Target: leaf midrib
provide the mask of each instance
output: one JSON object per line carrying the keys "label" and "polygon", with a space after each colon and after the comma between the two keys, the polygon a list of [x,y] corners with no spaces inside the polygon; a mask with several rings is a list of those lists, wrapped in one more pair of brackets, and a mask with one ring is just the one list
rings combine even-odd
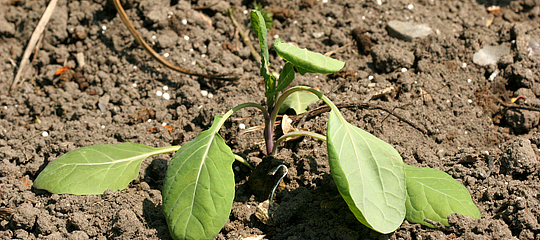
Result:
{"label": "leaf midrib", "polygon": [[[453,196],[446,193],[438,190],[427,185],[419,181],[414,180],[419,184],[424,188],[424,187],[439,193],[444,195],[445,196],[455,200],[461,203],[459,204],[463,206],[463,204],[461,204],[462,201],[454,197]],[[411,177],[413,180],[418,177]],[[440,180],[441,179],[435,178],[432,179],[436,179]],[[424,194],[425,196],[425,192],[424,190]],[[428,176],[427,178],[429,178]]]}
{"label": "leaf midrib", "polygon": [[[190,212],[188,220],[186,223],[186,231],[183,235],[187,236],[188,226],[192,216],[193,216],[193,211],[195,200],[195,196],[197,192],[198,187],[198,183],[200,179],[200,175],[208,154],[211,145],[214,140],[215,134],[215,132],[213,132],[208,136],[211,138],[208,144],[203,145],[207,148],[206,149],[203,156],[201,163],[198,170],[197,177],[195,183],[190,209]],[[203,228],[204,228],[205,224],[202,224]],[[197,220],[200,222],[199,218]]]}
{"label": "leaf midrib", "polygon": [[[106,165],[111,165],[119,163],[136,161],[137,160],[143,157],[145,159],[148,157],[160,152],[161,151],[155,151],[148,153],[146,153],[132,157],[118,160],[115,160],[108,155],[94,149],[86,149],[86,151],[92,151],[100,153],[103,156],[111,160],[111,162],[90,163],[67,163],[69,164],[63,163],[57,163],[62,165],[63,166],[69,166],[73,165],[78,166],[87,166]],[[84,155],[85,154],[80,154],[84,156],[80,156],[83,157],[87,159]],[[132,151],[131,152],[139,153],[141,152]],[[122,150],[125,151],[127,150]]]}

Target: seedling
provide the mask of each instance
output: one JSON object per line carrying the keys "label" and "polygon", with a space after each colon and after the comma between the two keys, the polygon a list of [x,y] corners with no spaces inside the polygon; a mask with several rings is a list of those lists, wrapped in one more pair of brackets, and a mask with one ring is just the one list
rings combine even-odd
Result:
{"label": "seedling", "polygon": [[[327,141],[328,159],[333,178],[340,193],[352,212],[362,224],[381,233],[389,233],[395,231],[405,219],[432,227],[435,221],[448,226],[447,215],[457,213],[476,218],[482,217],[474,204],[467,189],[447,174],[439,170],[409,166],[404,164],[400,155],[392,146],[367,132],[348,123],[334,104],[325,96],[313,88],[302,86],[287,88],[293,80],[297,71],[301,74],[309,73],[328,74],[337,72],[345,66],[343,62],[285,43],[278,39],[274,42],[274,49],[286,62],[278,78],[270,74],[268,48],[266,38],[267,32],[263,16],[257,11],[251,11],[252,27],[258,38],[262,55],[261,74],[265,81],[266,106],[256,103],[246,103],[238,105],[222,116],[216,115],[212,126],[185,145],[160,148],[154,148],[139,144],[130,143],[84,147],[70,152],[49,164],[39,175],[33,186],[59,194],[64,193],[80,195],[91,194],[101,194],[108,189],[115,191],[123,189],[137,176],[141,162],[147,157],[163,153],[177,151],[168,167],[162,191],[164,211],[171,235],[176,239],[212,239],[217,235],[229,217],[234,197],[235,185],[232,166],[235,156],[218,132],[230,115],[243,108],[252,107],[260,109],[265,119],[264,134],[267,154],[274,153],[279,142],[289,137],[301,135]],[[307,92],[328,105],[330,109],[327,131],[327,136],[305,131],[299,131],[288,133],[274,140],[274,125],[280,108],[292,95]],[[302,101],[297,95],[291,102]]]}

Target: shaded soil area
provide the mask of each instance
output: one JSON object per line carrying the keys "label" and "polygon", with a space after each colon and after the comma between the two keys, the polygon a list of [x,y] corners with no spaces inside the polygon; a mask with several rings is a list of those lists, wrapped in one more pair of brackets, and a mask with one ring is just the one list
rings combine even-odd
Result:
{"label": "shaded soil area", "polygon": [[[393,145],[407,164],[439,169],[448,173],[468,188],[482,215],[480,221],[453,214],[449,219],[453,226],[434,229],[406,222],[394,233],[382,235],[363,226],[355,218],[337,191],[327,161],[326,143],[306,138],[284,143],[275,159],[266,162],[285,164],[290,169],[274,199],[277,204],[271,223],[263,223],[255,214],[258,205],[266,199],[254,195],[247,182],[252,171],[242,164],[234,163],[237,192],[230,217],[217,239],[231,239],[264,234],[271,239],[540,239],[540,134],[537,129],[540,119],[540,56],[537,51],[540,38],[540,0],[472,1],[300,0],[260,1],[274,16],[274,27],[268,36],[271,43],[276,37],[320,53],[335,51],[332,57],[347,62],[343,72],[327,76],[308,74],[296,78],[293,84],[317,87],[341,108],[346,120]],[[71,150],[89,145],[134,142],[159,147],[186,143],[211,124],[214,115],[223,113],[243,102],[264,102],[264,87],[259,76],[259,63],[254,60],[225,11],[230,7],[235,8],[235,17],[244,29],[250,29],[248,12],[254,7],[252,1],[174,0],[129,0],[122,3],[138,31],[157,52],[175,64],[197,71],[212,73],[239,73],[243,78],[231,83],[187,76],[164,68],[136,44],[111,3],[104,0],[60,1],[18,88],[9,91],[27,43],[48,3],[43,1],[21,0],[0,0],[0,223],[0,239],[170,239],[162,210],[161,189],[170,154],[155,156],[144,161],[139,176],[124,190],[117,192],[106,191],[103,195],[77,196],[52,194],[32,188],[32,182],[47,164]],[[238,126],[254,127],[263,125],[263,120],[256,110],[239,110],[220,132],[235,153],[257,166],[265,157],[261,131],[243,132]],[[388,23],[394,20],[429,25],[433,33],[408,41],[389,33]],[[473,55],[487,45],[505,45],[512,49],[497,64],[482,66],[473,63]],[[295,126],[324,134],[329,113],[317,112],[301,121],[294,121]],[[271,68],[277,70],[284,64],[271,49]],[[55,76],[56,71],[63,66],[71,67],[68,75]],[[499,5],[501,10],[487,10],[490,5]]]}

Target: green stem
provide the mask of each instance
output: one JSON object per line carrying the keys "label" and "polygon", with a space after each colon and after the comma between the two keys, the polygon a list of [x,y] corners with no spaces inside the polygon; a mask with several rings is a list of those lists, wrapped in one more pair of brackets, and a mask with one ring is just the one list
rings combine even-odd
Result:
{"label": "green stem", "polygon": [[235,160],[238,161],[243,164],[247,166],[248,167],[253,170],[253,168],[245,159],[240,156],[236,154],[234,154]]}
{"label": "green stem", "polygon": [[239,110],[243,108],[249,107],[253,107],[257,108],[263,112],[263,114],[265,121],[267,120],[269,115],[267,110],[261,105],[256,103],[252,103],[251,102],[247,103],[244,103],[237,106],[233,108],[223,115],[223,117],[218,124],[216,128],[217,130],[215,131],[219,131],[219,130],[228,118],[234,113]]}
{"label": "green stem", "polygon": [[326,136],[317,133],[306,131],[295,131],[293,132],[292,132],[285,134],[278,139],[276,141],[273,147],[271,156],[272,155],[273,156],[276,154],[277,150],[277,146],[282,142],[291,137],[304,136],[312,137],[323,141],[326,141]]}
{"label": "green stem", "polygon": [[[263,113],[265,120],[265,122],[269,122],[269,116],[268,112],[262,105],[255,103],[245,103],[238,105],[230,110],[226,113],[224,115],[221,119],[216,126],[215,130],[216,132],[214,133],[217,133],[222,126],[229,117],[237,111],[243,108],[250,107],[254,107],[260,109]],[[251,169],[253,169],[253,168],[246,160],[239,156],[235,154],[234,155],[236,160],[242,163],[247,166]]]}
{"label": "green stem", "polygon": [[338,108],[331,102],[328,98],[318,91],[310,87],[304,86],[294,86],[296,87],[292,87],[287,90],[280,96],[278,98],[274,108],[271,113],[270,118],[270,126],[274,126],[277,116],[279,110],[282,104],[289,95],[297,91],[307,91],[312,93],[319,97],[319,99],[326,103],[331,109],[335,111],[340,119],[341,120],[343,120],[343,118],[339,112]]}
{"label": "green stem", "polygon": [[154,155],[162,154],[167,153],[178,151],[181,147],[182,146],[167,146],[169,147],[164,147],[158,148],[155,154]]}

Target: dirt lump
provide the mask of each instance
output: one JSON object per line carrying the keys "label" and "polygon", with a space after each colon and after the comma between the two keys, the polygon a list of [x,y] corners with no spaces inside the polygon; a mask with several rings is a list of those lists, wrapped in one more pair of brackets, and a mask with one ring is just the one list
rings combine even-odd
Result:
{"label": "dirt lump", "polygon": [[540,166],[540,162],[537,157],[534,150],[530,140],[521,138],[518,138],[503,145],[502,149],[504,152],[501,159],[501,173],[506,174],[512,175],[516,179],[527,179],[528,177],[532,177],[532,173],[536,172]]}
{"label": "dirt lump", "polygon": [[385,73],[392,72],[401,68],[409,68],[413,66],[415,57],[413,53],[396,45],[392,44],[382,44],[376,46],[372,48],[371,53],[376,69],[380,71]]}
{"label": "dirt lump", "polygon": [[33,228],[36,221],[36,218],[38,213],[38,209],[34,208],[30,203],[22,203],[16,210],[12,218],[13,223],[18,227],[21,228],[25,229],[29,229]]}

